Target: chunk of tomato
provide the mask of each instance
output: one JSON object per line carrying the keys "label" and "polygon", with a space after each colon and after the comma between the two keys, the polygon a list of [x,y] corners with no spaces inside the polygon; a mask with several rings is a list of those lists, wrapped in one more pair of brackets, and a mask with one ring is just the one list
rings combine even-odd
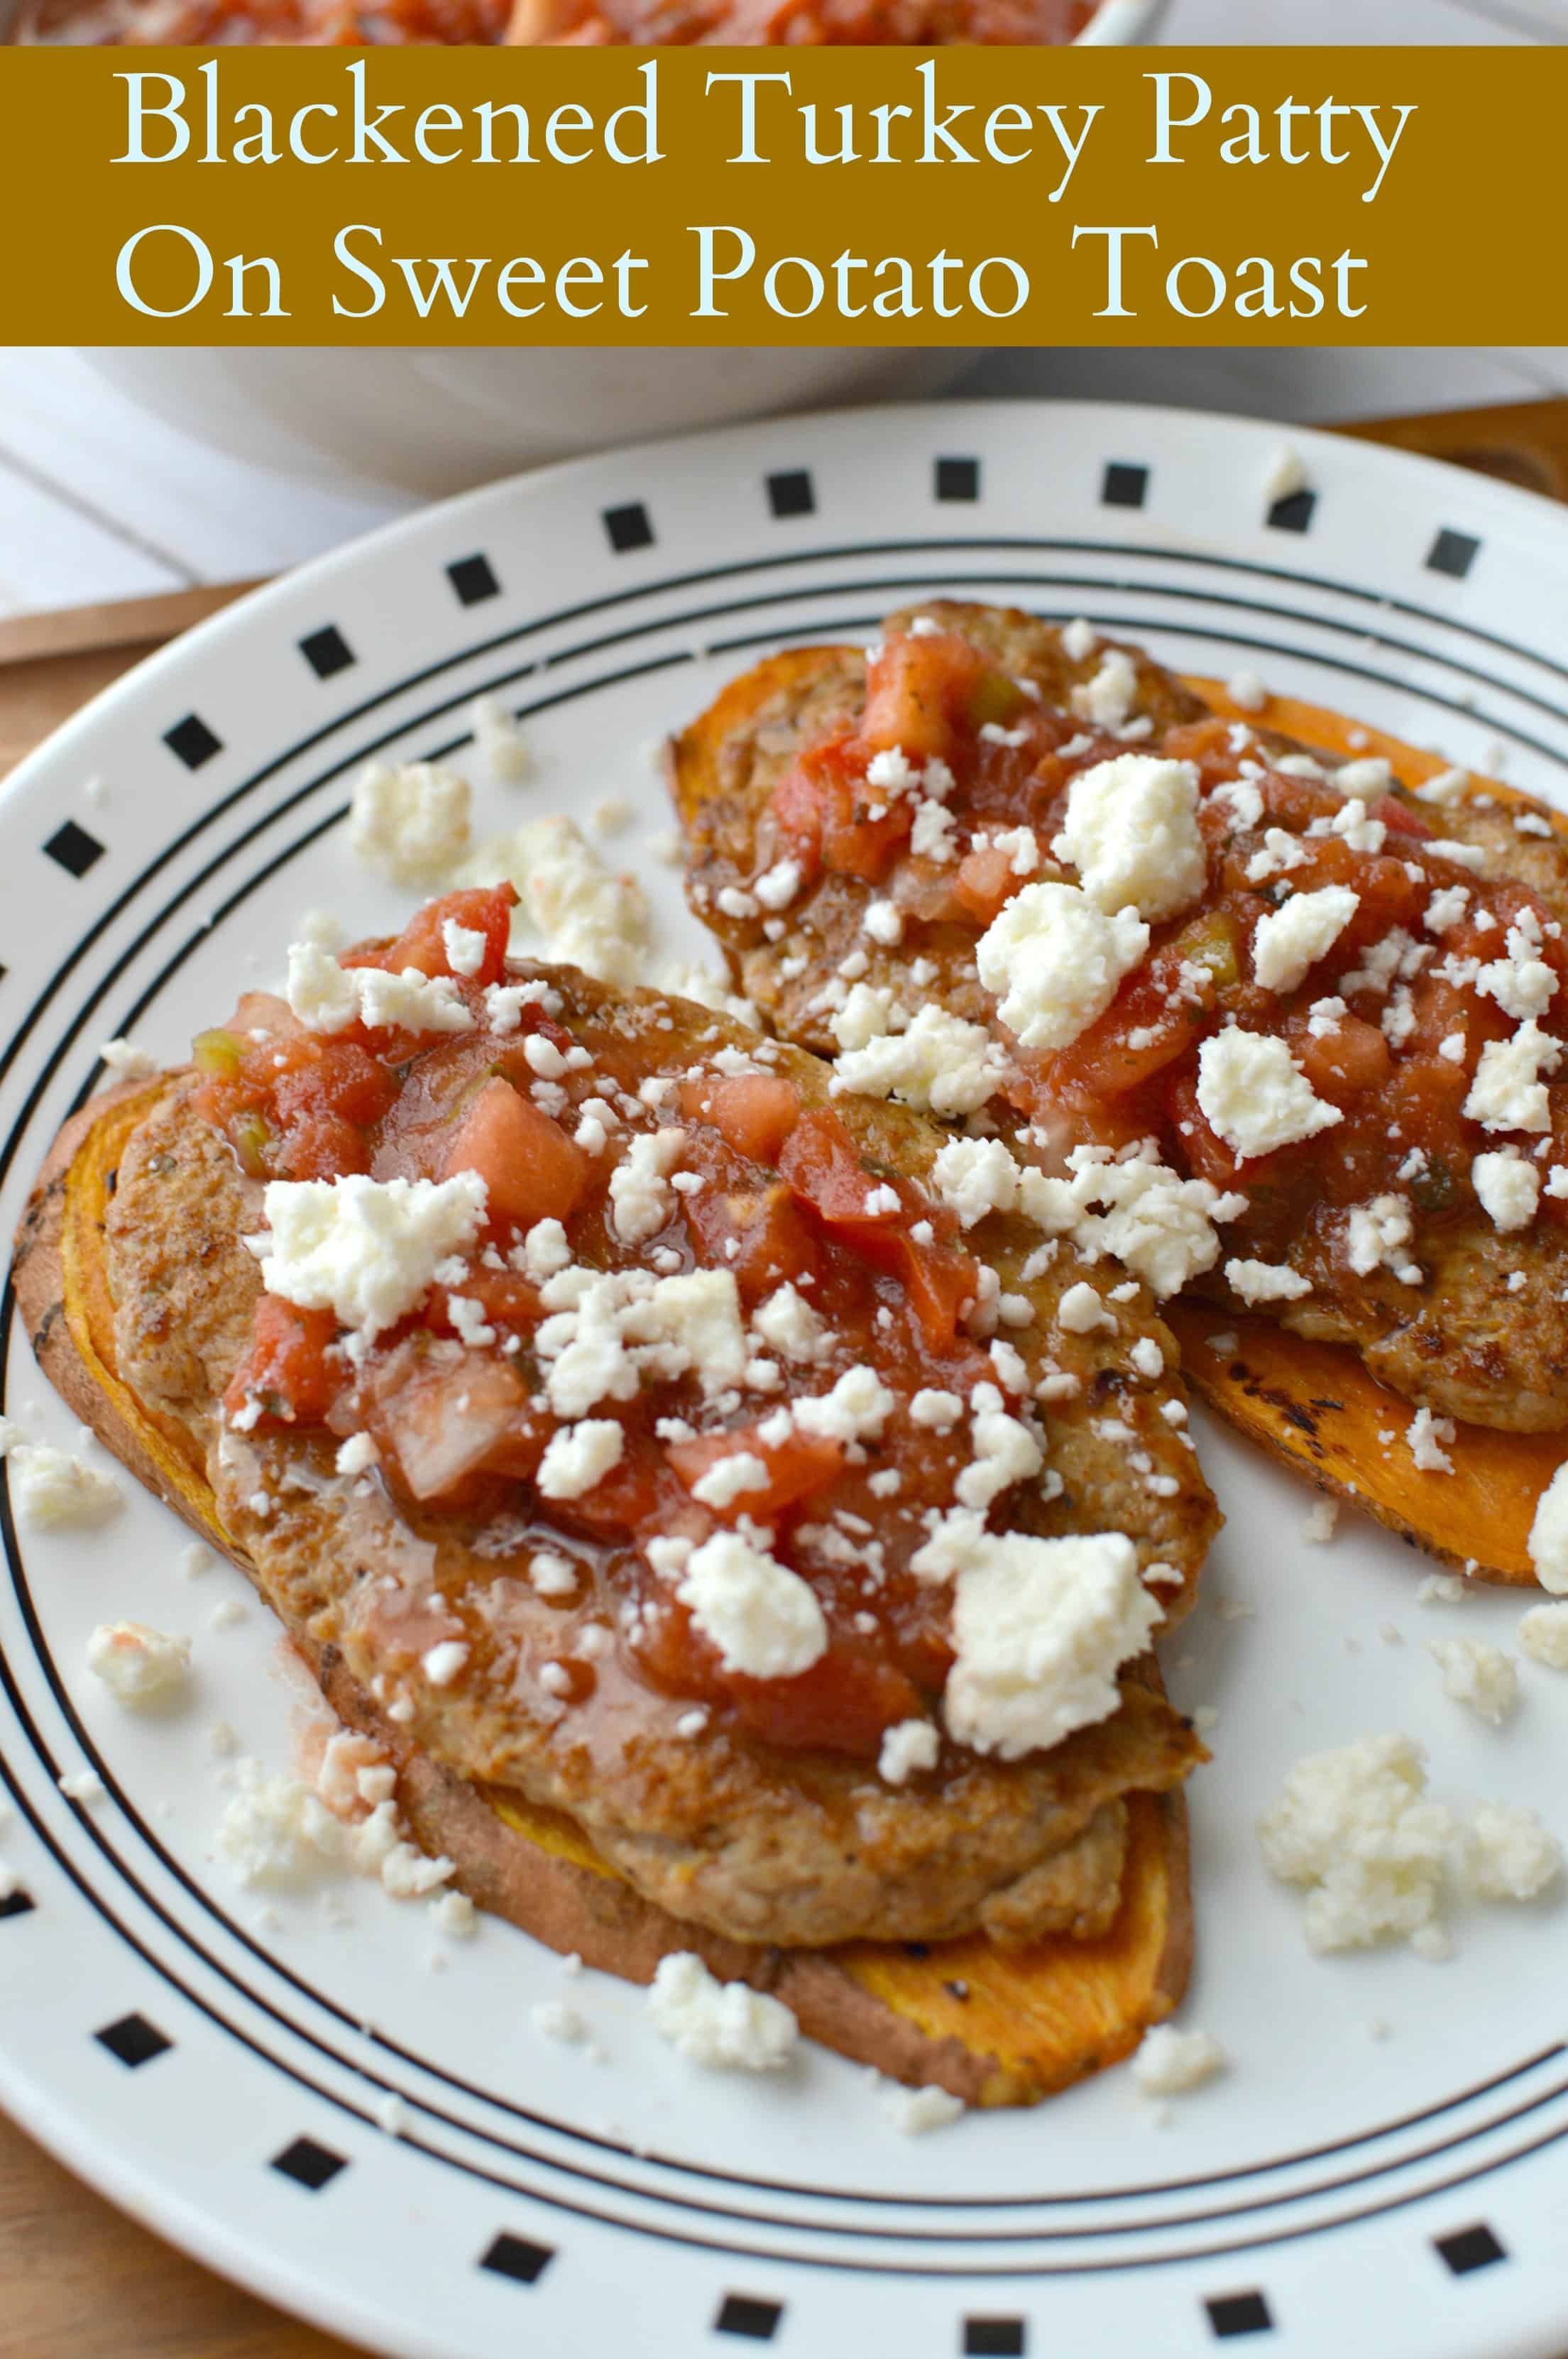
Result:
{"label": "chunk of tomato", "polygon": [[1393,1065],[1387,1039],[1377,1027],[1348,1015],[1341,1017],[1333,1030],[1314,1037],[1305,1017],[1291,1018],[1284,1031],[1293,1057],[1318,1095],[1341,1103],[1386,1083]]}
{"label": "chunk of tomato", "polygon": [[866,706],[861,726],[861,741],[869,752],[899,748],[915,763],[936,757],[951,761],[968,722],[971,704],[989,668],[977,650],[957,633],[940,632],[919,636],[890,633],[867,668]]}
{"label": "chunk of tomato", "polygon": [[800,1095],[793,1084],[780,1076],[757,1072],[715,1080],[688,1080],[681,1084],[681,1105],[685,1115],[709,1123],[737,1153],[755,1162],[772,1166],[800,1114]]}
{"label": "chunk of tomato", "polygon": [[340,1369],[327,1355],[336,1333],[337,1321],[330,1310],[305,1310],[276,1296],[262,1294],[256,1304],[251,1348],[234,1375],[224,1396],[224,1411],[231,1418],[244,1409],[247,1401],[259,1398],[266,1417],[289,1423],[310,1426],[323,1423],[342,1382]]}
{"label": "chunk of tomato", "polygon": [[564,1220],[582,1200],[593,1170],[590,1160],[555,1121],[497,1076],[486,1082],[466,1109],[443,1160],[442,1177],[472,1169],[485,1180],[489,1216],[527,1224],[547,1216]]}
{"label": "chunk of tomato", "polygon": [[343,964],[378,967],[398,973],[410,967],[430,977],[454,974],[443,930],[448,921],[484,936],[484,949],[476,967],[460,979],[482,985],[498,983],[504,978],[510,928],[510,913],[518,897],[509,881],[497,886],[457,891],[431,901],[415,914],[400,936],[392,940],[359,946],[343,955]]}
{"label": "chunk of tomato", "polygon": [[682,1483],[692,1492],[718,1462],[742,1454],[757,1459],[766,1470],[766,1482],[737,1494],[725,1505],[705,1502],[721,1519],[733,1522],[744,1516],[765,1522],[788,1506],[821,1489],[836,1475],[843,1460],[843,1444],[829,1438],[792,1432],[781,1441],[768,1441],[755,1426],[700,1436],[669,1445],[668,1457]]}

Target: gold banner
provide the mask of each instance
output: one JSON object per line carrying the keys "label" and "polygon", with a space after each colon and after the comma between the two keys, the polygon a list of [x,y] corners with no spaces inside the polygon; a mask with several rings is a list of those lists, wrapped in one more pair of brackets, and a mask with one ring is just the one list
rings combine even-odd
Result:
{"label": "gold banner", "polygon": [[8,341],[120,344],[1568,343],[1563,265],[1555,249],[1568,52],[1561,49],[0,49],[0,298]]}

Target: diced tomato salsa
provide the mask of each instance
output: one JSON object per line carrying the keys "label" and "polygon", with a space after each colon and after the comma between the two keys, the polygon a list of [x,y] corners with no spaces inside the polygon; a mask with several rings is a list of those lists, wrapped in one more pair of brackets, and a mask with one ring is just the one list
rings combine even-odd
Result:
{"label": "diced tomato salsa", "polygon": [[[1247,1212],[1225,1231],[1229,1252],[1273,1260],[1305,1233],[1319,1234],[1331,1274],[1345,1207],[1382,1192],[1404,1192],[1428,1221],[1475,1213],[1471,1161],[1508,1141],[1463,1113],[1484,1047],[1509,1038],[1519,1021],[1475,983],[1520,921],[1560,984],[1568,982],[1568,949],[1547,905],[1521,883],[1485,880],[1443,848],[1445,814],[1396,786],[1374,786],[1365,799],[1369,835],[1356,846],[1332,829],[1347,799],[1327,777],[1279,769],[1251,729],[1215,718],[1122,738],[1029,691],[937,616],[923,630],[889,630],[869,656],[862,715],[800,748],[778,783],[759,844],[768,859],[792,853],[803,864],[803,894],[836,875],[870,883],[903,913],[899,960],[917,961],[931,929],[983,933],[1014,895],[1038,881],[1076,882],[1076,871],[1053,853],[1075,777],[1131,750],[1189,761],[1198,769],[1207,888],[1176,917],[1153,925],[1150,949],[1102,1016],[1056,1054],[1025,1052],[996,1025],[1015,1060],[1005,1093],[1054,1152],[1153,1139],[1171,1167],[1247,1195]],[[1206,1122],[1196,1095],[1202,1042],[1228,1024],[1283,1038],[1317,1096],[1341,1111],[1341,1123],[1288,1148],[1244,1159]],[[1252,943],[1260,919],[1290,896],[1333,886],[1352,887],[1359,903],[1348,925],[1296,990],[1264,989],[1253,978]],[[1552,1161],[1568,1158],[1568,1059],[1550,1087]],[[1422,922],[1435,892],[1465,887],[1463,910],[1442,931]],[[919,813],[939,805],[939,852],[917,852]],[[1541,1195],[1542,1216],[1568,1223],[1568,1198]],[[1290,839],[1291,865],[1269,860],[1281,832]],[[1248,801],[1214,793],[1237,783],[1257,794],[1256,814]],[[1551,1031],[1568,1004],[1555,996],[1542,1025]],[[1521,1134],[1510,1143],[1533,1154],[1540,1135]]]}
{"label": "diced tomato salsa", "polygon": [[[965,1324],[980,1283],[953,1215],[906,1178],[867,1165],[837,1111],[806,1104],[771,1045],[679,1064],[653,1104],[638,1095],[660,1036],[627,1031],[613,1012],[573,1024],[549,984],[508,1008],[488,995],[503,976],[511,888],[434,902],[397,940],[344,951],[342,964],[449,978],[474,1025],[442,1037],[369,1028],[310,1031],[282,999],[248,994],[229,1025],[198,1037],[199,1104],[255,1180],[441,1179],[474,1170],[486,1181],[486,1221],[459,1272],[445,1269],[412,1314],[352,1353],[332,1315],[261,1294],[250,1352],[228,1387],[224,1410],[240,1430],[373,1437],[380,1482],[404,1517],[468,1532],[522,1517],[532,1547],[561,1549],[597,1587],[637,1676],[770,1743],[873,1756],[887,1725],[930,1710],[950,1664],[947,1592],[909,1574],[927,1508],[946,1508],[972,1448],[966,1410],[950,1434],[914,1423],[909,1404],[922,1388],[968,1397],[996,1372]],[[536,1478],[561,1420],[550,1408],[538,1339],[550,1273],[565,1257],[593,1272],[730,1272],[744,1321],[768,1304],[793,1308],[797,1326],[752,1329],[745,1386],[708,1398],[691,1373],[596,1402],[586,1414],[621,1426],[619,1459],[576,1497],[546,1498]],[[810,1581],[829,1625],[828,1651],[800,1676],[762,1680],[729,1668],[646,1550],[651,1539],[760,1534],[773,1556]],[[881,1430],[862,1440],[768,1423],[771,1412],[869,1367],[896,1402]],[[654,1230],[623,1241],[609,1185],[634,1138],[663,1124],[684,1134]],[[446,946],[452,919],[487,946],[473,974],[453,973]],[[699,1495],[715,1466],[742,1455],[751,1462],[752,1486]],[[593,1665],[572,1660],[573,1700],[593,1692]]]}

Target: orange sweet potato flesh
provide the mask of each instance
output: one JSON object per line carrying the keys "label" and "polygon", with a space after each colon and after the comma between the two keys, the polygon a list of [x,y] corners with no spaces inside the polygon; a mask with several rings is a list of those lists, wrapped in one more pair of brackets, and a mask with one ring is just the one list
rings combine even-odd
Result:
{"label": "orange sweet potato flesh", "polygon": [[[472,1897],[555,1948],[636,1981],[648,1982],[662,1954],[696,1949],[716,1973],[769,1989],[793,2008],[806,2035],[909,2083],[941,2085],[973,2105],[1029,2104],[1131,2053],[1146,2029],[1170,2015],[1186,1987],[1192,1946],[1186,1812],[1181,1794],[1127,1796],[1128,1840],[1118,1910],[1106,1933],[1083,1941],[1064,1935],[1007,1951],[978,1936],[923,1948],[866,1942],[820,1951],[748,1949],[671,1917],[642,1898],[603,1860],[570,1817],[533,1805],[515,1790],[473,1786],[408,1746],[329,1650],[311,1666],[338,1714],[377,1738],[397,1764],[399,1805],[425,1847],[457,1859],[459,1883]],[[149,1409],[119,1376],[102,1228],[124,1144],[167,1083],[159,1081],[108,1093],[68,1126],[41,1178],[16,1244],[17,1298],[42,1366],[74,1410],[141,1480],[244,1571],[251,1570],[221,1525],[199,1455],[185,1430]]]}
{"label": "orange sweet potato flesh", "polygon": [[[1441,1560],[1486,1582],[1534,1586],[1527,1540],[1540,1496],[1568,1451],[1568,1434],[1521,1434],[1462,1424],[1447,1451],[1454,1473],[1421,1473],[1407,1448],[1378,1439],[1391,1429],[1401,1438],[1411,1419],[1410,1404],[1372,1378],[1352,1347],[1307,1342],[1262,1319],[1237,1316],[1195,1302],[1167,1305],[1165,1315],[1181,1344],[1183,1373],[1207,1401],[1230,1422],[1332,1494],[1348,1499]],[[1386,757],[1400,783],[1414,787],[1447,766],[1443,759],[1299,699],[1274,698],[1262,716],[1242,713],[1215,681],[1194,678],[1188,684],[1225,718],[1258,720],[1325,754]],[[1477,781],[1500,801],[1529,802],[1532,799],[1490,777]],[[1235,1333],[1237,1349],[1216,1353],[1208,1348],[1208,1336]]]}

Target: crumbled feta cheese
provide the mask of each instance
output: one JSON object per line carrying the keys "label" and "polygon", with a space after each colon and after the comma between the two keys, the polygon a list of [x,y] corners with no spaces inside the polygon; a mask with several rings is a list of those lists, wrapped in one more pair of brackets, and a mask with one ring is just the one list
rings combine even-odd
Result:
{"label": "crumbled feta cheese", "polygon": [[575,1499],[593,1490],[623,1458],[625,1444],[625,1429],[615,1419],[587,1419],[560,1429],[553,1434],[546,1449],[536,1477],[537,1487],[546,1498]]}
{"label": "crumbled feta cheese", "polygon": [[1051,1235],[1070,1234],[1083,1257],[1093,1260],[1105,1254],[1121,1262],[1162,1299],[1214,1266],[1221,1250],[1214,1223],[1236,1219],[1247,1209],[1244,1196],[1222,1194],[1205,1180],[1186,1180],[1143,1152],[1112,1163],[1089,1150],[1074,1149],[1069,1158],[1072,1178],[1061,1179],[1026,1169],[1019,1175],[1019,1194],[1023,1212]]}
{"label": "crumbled feta cheese", "polygon": [[1109,1006],[1123,978],[1142,960],[1149,944],[1149,928],[1129,907],[1107,913],[1078,887],[1044,880],[1026,886],[1006,905],[976,945],[976,963],[981,982],[997,997],[999,1016],[1026,1049],[1059,1049],[1068,1046]]}
{"label": "crumbled feta cheese", "polygon": [[367,1431],[362,1430],[350,1435],[340,1445],[334,1456],[334,1469],[341,1476],[353,1477],[367,1472],[379,1462],[379,1451],[373,1436]]}
{"label": "crumbled feta cheese", "polygon": [[1413,789],[1418,799],[1437,806],[1448,806],[1465,799],[1471,782],[1469,774],[1461,768],[1449,766]]}
{"label": "crumbled feta cheese", "polygon": [[966,2109],[962,2100],[934,2083],[913,2090],[877,2076],[879,2106],[895,2128],[906,2136],[924,2135],[948,2125],[962,2117]]}
{"label": "crumbled feta cheese", "polygon": [[341,1864],[342,1847],[339,1823],[321,1800],[296,1777],[269,1773],[259,1761],[246,1758],[234,1765],[235,1790],[222,1814],[214,1836],[214,1850],[242,1886],[284,1890],[299,1888],[325,1868]]}
{"label": "crumbled feta cheese", "polygon": [[1342,1111],[1318,1098],[1282,1038],[1233,1027],[1203,1040],[1199,1052],[1198,1104],[1207,1123],[1241,1159],[1258,1157],[1313,1136],[1343,1121]]}
{"label": "crumbled feta cheese", "polygon": [[708,1398],[741,1382],[748,1354],[733,1271],[702,1270],[657,1277],[638,1268],[601,1274],[569,1266],[539,1289],[548,1316],[534,1335],[535,1348],[547,1369],[545,1392],[558,1418],[579,1419],[602,1399],[630,1400],[646,1376],[670,1383],[690,1371],[696,1375]]}
{"label": "crumbled feta cheese", "polygon": [[[962,1506],[982,1512],[1003,1492],[1039,1473],[1044,1463],[1044,1454],[1026,1426],[999,1408],[977,1408],[971,1425],[975,1454],[969,1464],[960,1471],[954,1482],[954,1495]],[[993,1387],[976,1388],[975,1403],[980,1403],[983,1390],[998,1405],[1002,1396]]]}
{"label": "crumbled feta cheese", "polygon": [[691,1488],[692,1497],[722,1513],[746,1494],[768,1488],[770,1478],[767,1462],[754,1452],[735,1451],[715,1460]]}
{"label": "crumbled feta cheese", "polygon": [[354,1173],[330,1181],[270,1181],[262,1202],[268,1230],[245,1241],[258,1258],[264,1288],[305,1309],[330,1310],[363,1345],[412,1310],[429,1290],[440,1262],[473,1245],[485,1213],[485,1182],[474,1172],[461,1172],[446,1181],[397,1178],[382,1183]]}
{"label": "crumbled feta cheese", "polygon": [[478,886],[511,881],[520,897],[513,917],[513,947],[525,948],[530,931],[542,938],[547,956],[554,962],[575,964],[606,983],[627,988],[645,980],[643,966],[653,938],[648,899],[634,878],[609,871],[570,818],[553,815],[528,822],[485,845],[464,867],[463,881]]}
{"label": "crumbled feta cheese", "polygon": [[878,1774],[888,1784],[902,1785],[913,1775],[934,1767],[940,1753],[940,1733],[934,1722],[913,1718],[893,1724],[883,1732],[878,1760]]}
{"label": "crumbled feta cheese", "polygon": [[123,1038],[116,1038],[101,1044],[98,1052],[99,1059],[117,1083],[148,1079],[160,1070],[158,1060],[150,1053]]}
{"label": "crumbled feta cheese", "polygon": [[425,1651],[420,1662],[425,1677],[432,1686],[444,1687],[452,1684],[463,1669],[469,1658],[470,1649],[466,1644],[458,1640],[441,1640]]}
{"label": "crumbled feta cheese", "polygon": [[785,1282],[766,1298],[753,1313],[751,1328],[759,1340],[771,1350],[796,1363],[809,1363],[822,1358],[831,1343],[830,1330],[792,1283]]}
{"label": "crumbled feta cheese", "polygon": [[1348,887],[1334,886],[1293,896],[1277,909],[1263,915],[1255,930],[1252,950],[1255,981],[1262,987],[1279,994],[1290,994],[1301,985],[1311,967],[1327,953],[1359,908],[1359,896]]}
{"label": "crumbled feta cheese", "polygon": [[1536,1165],[1521,1158],[1514,1148],[1475,1155],[1471,1163],[1471,1179],[1478,1201],[1499,1233],[1513,1234],[1530,1226],[1536,1215],[1541,1184]]}
{"label": "crumbled feta cheese", "polygon": [[783,2068],[791,2059],[800,2033],[792,2012],[779,2001],[740,1982],[720,1983],[694,1952],[676,1952],[661,1958],[647,1999],[648,2013],[657,2032],[689,2060],[711,2068],[764,2071]]}
{"label": "crumbled feta cheese", "polygon": [[540,2036],[564,2045],[580,2045],[589,2040],[590,2028],[587,2019],[578,2009],[562,2001],[543,2001],[531,2006],[529,2012],[530,2027]]}
{"label": "crumbled feta cheese", "polygon": [[1132,658],[1121,648],[1108,648],[1104,655],[1099,669],[1089,681],[1074,685],[1070,691],[1070,709],[1078,717],[1105,730],[1118,729],[1127,723],[1138,697],[1138,672]]}
{"label": "crumbled feta cheese", "polygon": [[524,782],[533,768],[532,757],[517,723],[496,695],[484,694],[474,699],[468,714],[477,753],[494,777],[504,783],[514,784]]}
{"label": "crumbled feta cheese", "polygon": [[957,1214],[962,1227],[968,1230],[993,1212],[1009,1212],[1018,1199],[1018,1169],[1007,1147],[999,1139],[957,1138],[943,1147],[934,1158],[928,1180],[941,1199]]}
{"label": "crumbled feta cheese", "polygon": [[1426,1781],[1423,1749],[1410,1737],[1398,1734],[1365,1738],[1338,1750],[1305,1756],[1291,1769],[1280,1796],[1258,1824],[1265,1864],[1280,1879],[1308,1887],[1304,1929],[1311,1949],[1323,1952],[1371,1944],[1385,1935],[1411,1939],[1439,1951],[1444,1944],[1441,1918],[1444,1872],[1460,1835],[1454,1811],[1423,1799]]}
{"label": "crumbled feta cheese", "polygon": [[1528,1541],[1529,1556],[1542,1588],[1555,1595],[1568,1594],[1568,1459],[1557,1467],[1537,1505]]}
{"label": "crumbled feta cheese", "polygon": [[1095,1289],[1085,1281],[1078,1281],[1063,1292],[1057,1309],[1058,1322],[1065,1332],[1085,1335],[1100,1329],[1115,1329],[1115,1317],[1105,1306]]}
{"label": "crumbled feta cheese", "polygon": [[1434,1417],[1429,1408],[1423,1408],[1416,1412],[1407,1431],[1407,1440],[1414,1464],[1421,1472],[1449,1473],[1454,1471],[1453,1463],[1442,1444],[1454,1442],[1456,1430],[1452,1420]]}
{"label": "crumbled feta cheese", "polygon": [[1076,664],[1086,662],[1098,647],[1099,642],[1097,634],[1086,619],[1080,617],[1070,621],[1062,630],[1062,647],[1069,660]]}
{"label": "crumbled feta cheese", "polygon": [[872,1367],[857,1364],[839,1377],[828,1395],[804,1397],[793,1403],[793,1422],[804,1432],[849,1443],[876,1439],[897,1404],[895,1395],[880,1382]]}
{"label": "crumbled feta cheese", "polygon": [[1339,1512],[1339,1501],[1326,1496],[1317,1500],[1302,1519],[1300,1529],[1301,1538],[1310,1545],[1327,1545],[1334,1537]]}
{"label": "crumbled feta cheese", "polygon": [[1138,1578],[1137,1553],[1130,1540],[1119,1534],[1078,1535],[1045,1539],[1019,1533],[991,1534],[978,1514],[958,1510],[942,1518],[910,1564],[918,1578],[953,1580],[952,1637],[954,1658],[942,1701],[945,1723],[956,1741],[1007,1759],[1051,1747],[1073,1729],[1105,1719],[1118,1707],[1116,1670],[1145,1649],[1161,1612]]}
{"label": "crumbled feta cheese", "polygon": [[793,1677],[808,1669],[827,1650],[827,1628],[822,1608],[810,1584],[739,1533],[722,1531],[691,1551],[675,1595],[691,1609],[694,1626],[718,1649],[723,1668],[763,1679]]}
{"label": "crumbled feta cheese", "polygon": [[451,975],[429,977],[412,966],[400,973],[368,967],[343,967],[334,956],[310,943],[294,943],[289,950],[287,994],[289,1009],[309,1030],[324,1035],[341,1032],[357,1021],[373,1027],[405,1028],[413,1032],[453,1033],[474,1029],[474,1021]]}
{"label": "crumbled feta cheese", "polygon": [[1269,692],[1261,677],[1251,669],[1242,669],[1233,675],[1226,685],[1225,693],[1230,701],[1245,712],[1260,712],[1269,701]]}
{"label": "crumbled feta cheese", "polygon": [[396,884],[412,888],[440,884],[469,852],[471,792],[466,781],[436,765],[422,763],[397,766],[374,761],[362,771],[353,790],[349,821],[349,844],[355,855]]}
{"label": "crumbled feta cheese", "polygon": [[684,1130],[675,1128],[635,1135],[629,1141],[625,1157],[610,1176],[611,1223],[621,1242],[630,1245],[645,1243],[667,1224],[672,1216],[673,1203],[668,1181],[687,1143]]}
{"label": "crumbled feta cheese", "polygon": [[1512,1659],[1503,1651],[1485,1642],[1465,1637],[1430,1641],[1428,1649],[1442,1670],[1444,1694],[1494,1726],[1500,1725],[1517,1706],[1519,1696],[1518,1674]]}
{"label": "crumbled feta cheese", "polygon": [[191,1646],[188,1638],[172,1636],[134,1621],[98,1625],[89,1640],[86,1658],[89,1669],[103,1680],[119,1702],[136,1710],[166,1705],[188,1688]]}
{"label": "crumbled feta cheese", "polygon": [[1225,1265],[1225,1282],[1252,1307],[1266,1302],[1295,1300],[1312,1292],[1312,1282],[1286,1265],[1271,1265],[1258,1260],[1232,1257]]}
{"label": "crumbled feta cheese", "polygon": [[1207,878],[1203,841],[1197,824],[1198,773],[1192,763],[1130,753],[1091,766],[1072,778],[1064,825],[1051,843],[1054,853],[1078,869],[1081,890],[1109,917],[1130,907],[1141,918],[1154,922],[1176,914],[1199,898]]}
{"label": "crumbled feta cheese", "polygon": [[1519,1625],[1519,1640],[1523,1651],[1532,1658],[1554,1669],[1568,1670],[1568,1603],[1534,1607],[1524,1614]]}
{"label": "crumbled feta cheese", "polygon": [[1469,1878],[1481,1899],[1527,1902],[1535,1898],[1560,1876],[1564,1860],[1560,1843],[1542,1825],[1535,1810],[1527,1808],[1481,1804],[1474,1814],[1466,1867]]}
{"label": "crumbled feta cheese", "polygon": [[1209,2034],[1200,2031],[1183,2032],[1166,2023],[1147,2030],[1132,2060],[1133,2078],[1142,2093],[1154,2097],[1169,2097],[1193,2090],[1226,2068],[1229,2060],[1224,2047]]}
{"label": "crumbled feta cheese", "polygon": [[954,1016],[933,1003],[927,1003],[902,1033],[887,1031],[887,1014],[882,1010],[882,1029],[840,1056],[830,1085],[832,1092],[897,1097],[917,1110],[951,1117],[976,1111],[998,1089],[1007,1068],[1004,1052],[983,1027]]}
{"label": "crumbled feta cheese", "polygon": [[1274,506],[1309,488],[1309,477],[1299,453],[1290,445],[1279,445],[1272,454],[1263,484],[1263,495],[1269,506]]}
{"label": "crumbled feta cheese", "polygon": [[430,1918],[436,1930],[450,1939],[465,1940],[473,1938],[477,1930],[478,1913],[472,1901],[465,1893],[454,1888],[441,1893],[430,1905]]}
{"label": "crumbled feta cheese", "polygon": [[488,939],[482,929],[463,926],[456,918],[447,918],[442,924],[442,943],[449,966],[455,976],[473,977],[483,964]]}
{"label": "crumbled feta cheese", "polygon": [[1287,831],[1271,826],[1265,832],[1263,847],[1249,858],[1246,871],[1247,881],[1258,885],[1304,864],[1312,858],[1309,850]]}
{"label": "crumbled feta cheese", "polygon": [[751,891],[758,905],[770,911],[777,912],[788,907],[798,897],[803,879],[803,870],[800,861],[792,857],[785,857],[778,861],[752,883]]}
{"label": "crumbled feta cheese", "polygon": [[89,1528],[102,1524],[121,1506],[121,1493],[114,1478],[51,1444],[11,1440],[5,1454],[12,1502],[21,1521],[40,1529]]}
{"label": "crumbled feta cheese", "polygon": [[1356,1276],[1367,1276],[1383,1265],[1400,1270],[1408,1260],[1407,1250],[1414,1234],[1410,1201],[1397,1194],[1384,1194],[1349,1210],[1346,1218],[1346,1258],[1349,1268]]}

